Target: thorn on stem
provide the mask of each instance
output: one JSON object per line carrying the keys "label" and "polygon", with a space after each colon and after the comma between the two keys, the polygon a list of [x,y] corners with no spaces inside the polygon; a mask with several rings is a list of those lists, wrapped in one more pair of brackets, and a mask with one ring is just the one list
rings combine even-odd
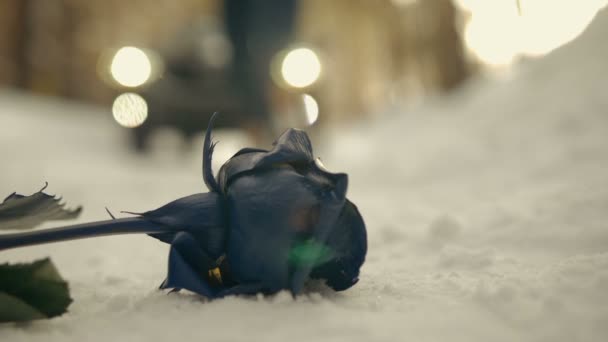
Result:
{"label": "thorn on stem", "polygon": [[116,218],[106,206],[105,209],[106,211],[114,221]]}

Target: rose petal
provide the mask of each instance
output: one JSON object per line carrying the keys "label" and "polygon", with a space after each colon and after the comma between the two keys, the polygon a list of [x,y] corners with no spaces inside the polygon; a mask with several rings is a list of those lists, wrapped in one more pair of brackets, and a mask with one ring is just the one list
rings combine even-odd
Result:
{"label": "rose petal", "polygon": [[204,253],[193,236],[184,232],[180,232],[175,237],[171,245],[169,256],[168,271],[166,280],[161,284],[160,288],[165,289],[170,288],[179,290],[185,289],[210,298],[214,297],[217,293],[217,289],[212,288],[206,280],[204,276],[210,267],[209,263],[211,259]]}
{"label": "rose petal", "polygon": [[271,167],[272,165],[284,163],[301,163],[305,164],[313,162],[312,146],[307,134],[303,131],[295,129],[289,129],[280,136],[275,143],[273,149],[267,152],[263,150],[255,149],[245,149],[240,151],[224,164],[220,170],[218,177],[219,185],[223,193],[226,193],[226,188],[234,177],[244,172],[256,169]]}
{"label": "rose petal", "polygon": [[367,238],[364,222],[356,206],[351,202],[347,200],[337,221],[327,238],[326,244],[332,252],[333,259],[321,265],[312,270],[311,277],[317,279],[326,279],[327,285],[338,291],[344,290],[355,284],[358,280],[359,270],[364,262],[367,249]]}
{"label": "rose petal", "polygon": [[289,288],[289,265],[288,260],[291,246],[298,229],[293,219],[300,208],[312,207],[318,204],[318,198],[310,181],[290,168],[277,168],[244,175],[235,180],[228,189],[227,199],[228,203],[230,234],[227,250],[227,255],[234,280],[240,283],[261,283],[271,291]]}

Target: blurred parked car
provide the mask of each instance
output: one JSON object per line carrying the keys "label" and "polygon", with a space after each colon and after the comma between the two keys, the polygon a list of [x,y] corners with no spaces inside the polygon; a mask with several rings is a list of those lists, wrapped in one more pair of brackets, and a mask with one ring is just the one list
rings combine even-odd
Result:
{"label": "blurred parked car", "polygon": [[[278,133],[274,131],[282,120],[292,126],[300,124],[294,116],[303,124],[309,124],[311,115],[315,118],[318,113],[318,104],[310,95],[303,93],[314,85],[321,72],[321,63],[315,52],[291,41],[288,34],[275,35],[266,34],[260,39],[260,32],[246,28],[238,28],[257,36],[258,42],[249,52],[240,51],[245,43],[230,39],[218,21],[211,18],[205,18],[185,28],[159,51],[152,51],[130,47],[133,57],[138,54],[150,64],[148,74],[142,71],[142,82],[120,81],[120,69],[126,74],[133,74],[144,62],[134,63],[133,58],[123,58],[125,65],[120,67],[121,49],[115,54],[112,63],[112,75],[122,91],[126,88],[142,97],[147,109],[147,116],[134,124],[124,125],[132,128],[133,147],[141,151],[146,149],[150,135],[160,127],[175,127],[186,140],[205,129],[213,112],[220,112],[216,126],[245,129],[256,140],[267,140]],[[244,34],[239,32],[231,34],[238,36]]]}

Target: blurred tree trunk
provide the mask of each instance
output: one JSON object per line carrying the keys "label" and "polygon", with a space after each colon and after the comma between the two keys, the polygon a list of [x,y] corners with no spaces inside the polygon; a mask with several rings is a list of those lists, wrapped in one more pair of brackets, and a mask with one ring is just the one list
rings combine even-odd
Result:
{"label": "blurred tree trunk", "polygon": [[413,3],[403,8],[403,35],[408,38],[403,41],[402,52],[404,56],[402,60],[405,72],[411,80],[411,74],[418,74],[419,83],[424,93],[446,92],[460,85],[469,75],[471,71],[464,51],[464,47],[458,25],[458,18],[459,14],[452,0],[427,0]]}
{"label": "blurred tree trunk", "polygon": [[322,122],[343,122],[357,116],[377,114],[386,107],[402,104],[430,93],[441,93],[449,91],[461,84],[470,74],[458,26],[458,12],[451,0],[420,0],[416,1],[382,0],[303,0],[300,16],[299,36],[303,41],[319,48],[323,58],[324,74],[317,92],[326,106],[319,118]]}
{"label": "blurred tree trunk", "polygon": [[29,0],[8,0],[0,2],[0,40],[0,84],[5,84],[26,87],[27,71],[27,64],[25,58],[25,43],[27,40],[27,9]]}
{"label": "blurred tree trunk", "polygon": [[450,90],[463,82],[468,76],[467,63],[465,59],[464,50],[461,38],[457,28],[457,12],[452,0],[436,0],[432,1],[423,1],[429,7],[426,11],[428,17],[436,22],[437,28],[431,40],[433,53],[437,70],[436,80],[438,87],[442,90]]}
{"label": "blurred tree trunk", "polygon": [[101,81],[98,72],[99,57],[105,50],[128,45],[153,48],[165,43],[180,29],[203,14],[212,15],[217,12],[218,0],[159,0],[152,2],[145,0],[86,0],[0,0],[0,84],[17,85],[41,93],[60,96],[66,96],[94,102],[106,103],[111,100],[116,90],[110,88]]}

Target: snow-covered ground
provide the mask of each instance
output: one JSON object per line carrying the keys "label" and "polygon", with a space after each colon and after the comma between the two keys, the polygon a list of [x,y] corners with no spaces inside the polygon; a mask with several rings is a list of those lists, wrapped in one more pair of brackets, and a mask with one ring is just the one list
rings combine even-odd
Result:
{"label": "snow-covered ground", "polygon": [[[350,198],[359,206],[369,229],[369,254],[358,285],[344,293],[314,292],[294,300],[285,292],[272,297],[230,298],[209,302],[191,294],[166,294],[155,290],[165,275],[167,246],[144,236],[122,236],[83,240],[2,252],[0,262],[30,260],[50,254],[71,286],[74,303],[62,318],[22,325],[0,325],[0,341],[157,341],[169,340],[234,341],[604,341],[608,339],[608,50],[608,11],[602,12],[583,36],[541,60],[516,69],[507,79],[474,82],[458,94],[419,108],[389,115],[384,121],[342,131],[317,149],[328,169],[350,173]],[[85,210],[80,221],[107,219],[104,209],[140,211],[155,208],[175,198],[204,190],[200,175],[200,148],[184,153],[170,153],[178,142],[168,134],[159,141],[155,154],[146,158],[132,155],[110,115],[94,108],[31,98],[8,92],[0,93],[0,194],[13,192],[32,193],[49,181],[49,192],[62,194],[69,204],[84,204]],[[220,164],[245,141],[236,135],[220,133],[216,163]]]}

